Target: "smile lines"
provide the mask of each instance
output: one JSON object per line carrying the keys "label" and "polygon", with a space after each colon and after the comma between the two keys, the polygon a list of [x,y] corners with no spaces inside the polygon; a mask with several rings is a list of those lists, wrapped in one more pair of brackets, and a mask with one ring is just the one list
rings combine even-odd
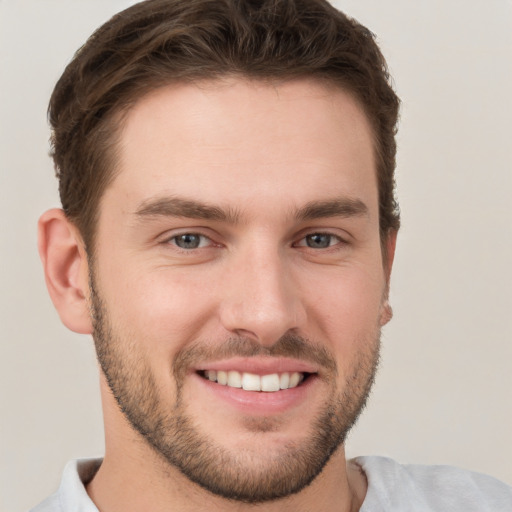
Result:
{"label": "smile lines", "polygon": [[258,375],[246,372],[205,370],[200,374],[205,378],[213,382],[230,387],[237,388],[241,388],[247,391],[254,391],[273,392],[297,387],[305,379],[305,373],[291,372],[276,373],[264,375]]}

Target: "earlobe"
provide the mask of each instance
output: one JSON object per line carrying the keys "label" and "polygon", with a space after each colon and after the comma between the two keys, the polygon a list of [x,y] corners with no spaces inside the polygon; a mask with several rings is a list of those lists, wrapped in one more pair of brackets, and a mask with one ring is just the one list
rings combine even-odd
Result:
{"label": "earlobe", "polygon": [[92,324],[88,304],[88,265],[86,252],[81,238],[77,229],[66,217],[63,211],[59,209],[53,209],[46,212],[40,217],[38,225],[38,247],[44,270],[47,287],[53,303],[62,321],[68,328],[77,333],[92,334]]}
{"label": "earlobe", "polygon": [[392,319],[393,315],[393,310],[387,298],[382,305],[381,308],[380,323],[381,328],[385,325]]}

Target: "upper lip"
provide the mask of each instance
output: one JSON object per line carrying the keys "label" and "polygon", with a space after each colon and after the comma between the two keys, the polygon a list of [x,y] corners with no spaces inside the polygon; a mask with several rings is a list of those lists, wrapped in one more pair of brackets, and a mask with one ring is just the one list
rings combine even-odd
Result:
{"label": "upper lip", "polygon": [[218,361],[206,362],[196,367],[194,371],[204,371],[208,370],[223,371],[237,371],[241,373],[249,373],[263,375],[278,373],[292,372],[307,373],[318,373],[318,367],[312,363],[305,361],[291,358],[271,357],[232,357],[234,358],[225,359]]}

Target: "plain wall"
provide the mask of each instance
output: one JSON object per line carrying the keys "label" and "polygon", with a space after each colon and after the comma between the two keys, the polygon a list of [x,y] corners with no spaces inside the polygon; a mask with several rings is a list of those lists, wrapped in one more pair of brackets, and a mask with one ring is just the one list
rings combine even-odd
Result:
{"label": "plain wall", "polygon": [[[378,454],[391,456],[403,462],[450,464],[488,473],[512,484],[512,312],[512,148],[512,2],[508,0],[340,0],[335,4],[376,32],[403,102],[397,174],[399,198],[403,217],[392,283],[391,301],[396,315],[383,335],[383,361],[369,406],[348,441],[348,455]],[[0,0],[0,511],[24,511],[57,489],[64,463],[71,458],[102,455],[103,435],[97,372],[91,339],[68,332],[61,324],[48,297],[36,248],[36,220],[43,210],[58,205],[57,186],[48,152],[47,103],[54,84],[72,55],[90,33],[110,15],[133,2],[118,0]]]}

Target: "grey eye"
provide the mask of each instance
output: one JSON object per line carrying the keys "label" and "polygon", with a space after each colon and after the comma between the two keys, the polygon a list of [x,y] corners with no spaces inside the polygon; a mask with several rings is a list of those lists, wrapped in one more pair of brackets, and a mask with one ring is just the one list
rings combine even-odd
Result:
{"label": "grey eye", "polygon": [[198,234],[190,233],[186,233],[181,235],[175,236],[172,240],[174,241],[175,245],[183,249],[194,249],[199,248],[204,237]]}
{"label": "grey eye", "polygon": [[314,233],[305,237],[306,245],[311,248],[319,249],[326,248],[330,247],[333,242],[333,239],[337,238],[330,234]]}

